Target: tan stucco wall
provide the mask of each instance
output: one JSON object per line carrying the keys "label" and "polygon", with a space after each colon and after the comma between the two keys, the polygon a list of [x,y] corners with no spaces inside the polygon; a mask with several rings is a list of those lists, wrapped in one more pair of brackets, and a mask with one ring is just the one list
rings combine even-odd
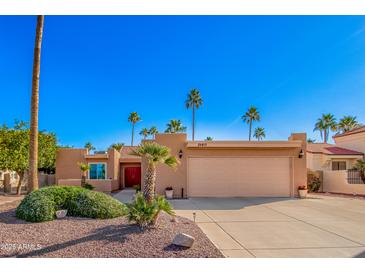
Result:
{"label": "tan stucco wall", "polygon": [[[184,196],[187,196],[187,159],[190,157],[213,157],[227,156],[231,157],[240,156],[251,156],[256,157],[260,156],[277,157],[290,157],[290,161],[292,177],[292,187],[291,194],[296,195],[297,191],[296,190],[299,185],[306,185],[307,179],[306,153],[300,160],[298,157],[300,151],[306,152],[306,133],[303,133],[290,135],[289,141],[300,141],[302,147],[286,147],[281,148],[277,147],[273,148],[269,148],[270,145],[275,144],[275,142],[262,142],[262,148],[258,147],[252,148],[201,148],[197,147],[191,148],[186,147],[187,142],[187,138],[186,134],[157,134],[155,141],[160,144],[171,148],[171,154],[177,157],[180,150],[183,152],[183,156],[177,169],[173,170],[160,164],[157,169],[156,190],[157,194],[163,194],[166,187],[171,186],[174,188],[174,195],[181,198],[181,190],[184,189]],[[142,174],[144,177],[145,164],[143,161],[142,166]],[[283,145],[285,146],[285,141]]]}
{"label": "tan stucco wall", "polygon": [[323,191],[326,192],[340,193],[351,194],[356,194],[365,195],[365,184],[348,184],[347,181],[347,172],[345,171],[324,171],[323,174]]}
{"label": "tan stucco wall", "polygon": [[82,174],[77,163],[80,162],[84,162],[84,156],[87,152],[87,149],[62,148],[57,151],[56,156],[56,184],[59,179],[81,179]]}
{"label": "tan stucco wall", "polygon": [[365,132],[361,132],[363,133],[359,133],[345,136],[339,137],[334,138],[335,144],[341,147],[365,153]]}
{"label": "tan stucco wall", "polygon": [[[90,184],[96,188],[94,190],[102,192],[110,192],[113,190],[112,187],[112,180],[91,180],[87,179],[86,182]],[[70,186],[81,186],[81,179],[61,179],[57,181],[59,185]]]}
{"label": "tan stucco wall", "polygon": [[362,159],[362,156],[341,156],[327,155],[316,153],[309,153],[308,151],[307,156],[307,165],[308,169],[315,171],[326,170],[332,170],[332,161],[345,161],[346,163],[346,169],[352,169],[357,159]]}

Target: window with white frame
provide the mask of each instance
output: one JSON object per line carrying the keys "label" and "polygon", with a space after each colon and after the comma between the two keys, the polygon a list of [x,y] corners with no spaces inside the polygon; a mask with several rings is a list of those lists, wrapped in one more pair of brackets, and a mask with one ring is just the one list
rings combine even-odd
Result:
{"label": "window with white frame", "polygon": [[89,163],[89,168],[90,166],[89,173],[89,179],[99,180],[106,179],[106,163]]}

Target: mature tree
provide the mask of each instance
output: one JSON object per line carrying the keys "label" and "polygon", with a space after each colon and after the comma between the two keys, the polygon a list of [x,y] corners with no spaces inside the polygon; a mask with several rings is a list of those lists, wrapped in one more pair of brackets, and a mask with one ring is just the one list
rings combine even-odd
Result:
{"label": "mature tree", "polygon": [[[26,173],[29,169],[30,130],[25,122],[17,122],[13,128],[10,128],[5,125],[0,127],[0,170],[8,170],[17,172],[19,179],[17,189],[17,194],[20,194],[22,182]],[[37,164],[39,169],[46,170],[54,170],[55,164],[57,145],[57,140],[55,134],[42,131],[39,134],[39,144],[38,151],[39,155]]]}
{"label": "mature tree", "polygon": [[314,139],[308,138],[307,141],[307,143],[314,143],[317,141]]}
{"label": "mature tree", "polygon": [[95,148],[92,144],[91,142],[87,142],[84,147],[85,148],[90,152],[91,151],[95,150]]}
{"label": "mature tree", "polygon": [[205,141],[213,141],[213,137],[207,136],[209,137],[206,137]]}
{"label": "mature tree", "polygon": [[140,132],[139,134],[142,136],[143,136],[144,141],[148,136],[149,134],[149,130],[147,128],[143,128]]}
{"label": "mature tree", "polygon": [[141,119],[137,112],[131,112],[128,118],[128,121],[132,123],[132,133],[131,142],[131,146],[133,146],[134,140],[134,128],[136,123],[141,121]]}
{"label": "mature tree", "polygon": [[154,126],[152,126],[149,130],[149,135],[151,135],[154,139],[155,137],[155,136],[158,132],[157,128]]}
{"label": "mature tree", "polygon": [[248,109],[248,110],[242,117],[241,119],[248,124],[249,124],[249,142],[250,140],[251,142],[252,121],[260,121],[260,115],[256,107],[252,106]]}
{"label": "mature tree", "polygon": [[155,186],[156,178],[156,166],[159,164],[164,164],[170,167],[175,168],[179,162],[175,156],[171,156],[169,147],[164,146],[160,145],[154,142],[144,142],[139,147],[132,151],[132,154],[143,157],[146,160],[147,164],[143,187],[143,193],[147,202],[152,203],[154,199]]}
{"label": "mature tree", "polygon": [[108,148],[113,148],[118,151],[119,151],[124,147],[124,143],[114,143]]}
{"label": "mature tree", "polygon": [[165,133],[177,133],[184,132],[186,131],[186,127],[182,125],[182,124],[181,120],[173,120],[175,119],[171,120],[170,121],[166,126],[167,126],[167,130],[166,128]]}
{"label": "mature tree", "polygon": [[254,132],[254,137],[259,141],[260,141],[264,138],[266,137],[265,131],[264,128],[260,127],[257,127]]}
{"label": "mature tree", "polygon": [[359,124],[356,118],[356,116],[344,116],[344,117],[340,119],[338,124],[337,127],[338,131],[341,133],[343,133],[349,131],[358,127],[359,127]]}
{"label": "mature tree", "polygon": [[35,190],[39,188],[38,181],[38,149],[39,145],[38,141],[38,120],[39,98],[39,89],[40,69],[40,65],[41,49],[43,32],[44,16],[41,15],[37,16],[37,21],[35,43],[33,61],[32,88],[31,104],[30,127],[30,135],[29,158],[29,190]]}
{"label": "mature tree", "polygon": [[80,169],[81,173],[82,171],[81,186],[84,187],[85,187],[86,183],[86,180],[87,172],[90,168],[90,166],[86,163],[79,162],[78,165]]}
{"label": "mature tree", "polygon": [[200,94],[199,90],[195,89],[192,89],[188,95],[188,97],[185,103],[186,108],[192,108],[192,138],[193,142],[195,138],[195,109],[198,109],[203,103],[203,101],[200,95]]}
{"label": "mature tree", "polygon": [[322,117],[318,119],[315,125],[314,131],[319,131],[322,139],[323,139],[324,143],[327,143],[330,130],[332,131],[336,131],[337,129],[336,119],[335,119],[333,115],[329,113],[330,114],[322,114]]}

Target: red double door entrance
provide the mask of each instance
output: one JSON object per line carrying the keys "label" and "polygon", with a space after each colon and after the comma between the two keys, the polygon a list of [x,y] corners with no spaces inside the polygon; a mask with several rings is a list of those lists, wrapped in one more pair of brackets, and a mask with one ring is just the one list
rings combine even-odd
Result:
{"label": "red double door entrance", "polygon": [[125,187],[132,187],[136,185],[140,185],[141,183],[141,167],[125,167],[124,170],[124,181]]}

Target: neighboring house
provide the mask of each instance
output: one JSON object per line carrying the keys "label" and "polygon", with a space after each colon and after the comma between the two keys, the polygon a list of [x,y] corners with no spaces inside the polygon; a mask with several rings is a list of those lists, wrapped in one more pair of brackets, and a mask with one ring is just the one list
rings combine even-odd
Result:
{"label": "neighboring house", "polygon": [[[185,133],[179,134],[156,134],[154,141],[171,149],[171,154],[179,158],[181,164],[174,170],[162,165],[157,168],[156,193],[163,194],[166,187],[173,186],[175,197],[197,197],[262,196],[287,197],[296,195],[298,186],[306,183],[307,170],[306,163],[306,133],[293,134],[285,141],[188,141]],[[140,184],[143,177],[144,164],[141,158],[129,154],[133,148],[125,147],[119,152],[110,148],[107,153],[89,155],[86,149],[63,148],[58,151],[56,161],[56,182],[61,185],[81,185],[81,174],[77,162],[86,162],[91,166],[88,175],[88,182],[96,187],[96,190],[109,192]]]}
{"label": "neighboring house", "polygon": [[356,151],[333,145],[324,143],[307,143],[307,168],[313,171],[334,170],[345,170],[352,169],[357,159],[362,159],[364,155],[362,152]]}
{"label": "neighboring house", "polygon": [[[335,135],[334,138],[336,145],[320,143],[307,144],[307,166],[309,172],[320,178],[322,185],[321,190],[325,192],[365,195],[365,182],[362,181],[360,177],[360,173],[353,168],[356,161],[364,158],[364,151],[360,150],[362,144],[365,140],[365,134],[363,139],[359,138],[360,134],[365,133],[365,131],[356,131],[356,133],[342,134]],[[357,136],[354,138],[353,134]]]}
{"label": "neighboring house", "polygon": [[335,142],[335,144],[344,148],[355,150],[360,152],[365,153],[365,126],[360,127],[347,132],[340,134],[336,134],[333,138]]}

